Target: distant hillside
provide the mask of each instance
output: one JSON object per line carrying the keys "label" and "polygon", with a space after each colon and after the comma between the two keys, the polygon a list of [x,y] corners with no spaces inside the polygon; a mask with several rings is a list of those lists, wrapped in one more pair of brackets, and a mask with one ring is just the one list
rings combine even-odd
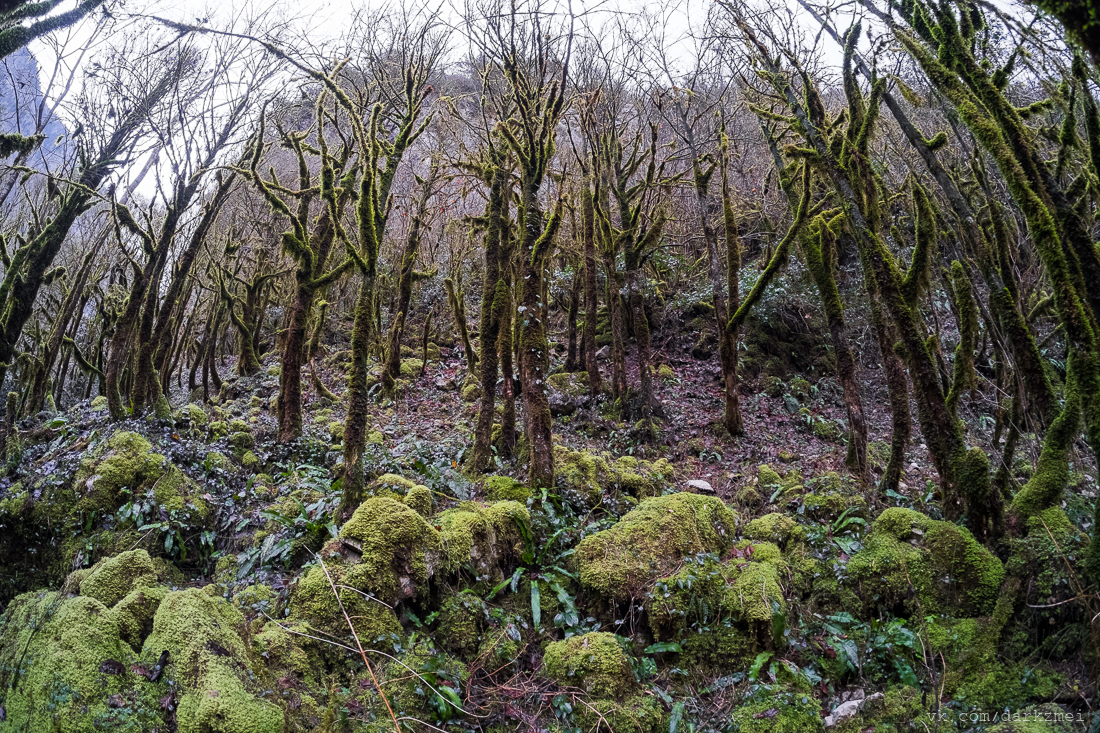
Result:
{"label": "distant hillside", "polygon": [[[38,61],[31,51],[24,47],[4,58],[0,64],[0,132],[18,132],[28,135],[37,132],[39,108],[42,98]],[[59,119],[53,117],[46,121],[41,131],[47,138],[27,163],[34,167],[41,167],[47,162],[52,166],[57,164],[64,156],[68,143],[68,129]],[[49,111],[44,109],[43,114],[48,116]]]}

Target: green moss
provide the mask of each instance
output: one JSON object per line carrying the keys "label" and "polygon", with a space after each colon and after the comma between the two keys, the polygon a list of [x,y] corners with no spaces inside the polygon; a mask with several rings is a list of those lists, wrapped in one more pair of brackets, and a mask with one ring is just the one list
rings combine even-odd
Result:
{"label": "green moss", "polygon": [[804,400],[810,396],[811,390],[811,385],[807,380],[800,376],[792,379],[787,386],[787,388],[791,394],[800,400]]}
{"label": "green moss", "polygon": [[401,502],[385,497],[374,497],[361,504],[340,531],[340,538],[357,544],[362,557],[351,569],[350,585],[375,595],[385,602],[392,604],[404,598],[410,598],[425,590],[427,581],[440,562],[443,548],[439,532],[414,510]]}
{"label": "green moss", "polygon": [[403,359],[400,368],[400,376],[409,379],[418,377],[424,365],[423,360],[411,358],[413,359]]}
{"label": "green moss", "polygon": [[157,582],[156,573],[148,553],[144,550],[133,550],[100,561],[85,574],[79,586],[81,595],[96,599],[109,609],[137,588],[152,586]]}
{"label": "green moss", "polygon": [[[431,723],[441,723],[438,713],[438,709],[446,709],[452,721],[461,718],[461,714],[438,696],[433,690],[424,685],[418,674],[434,681],[433,687],[448,686],[459,691],[459,697],[464,700],[463,689],[469,681],[469,672],[465,664],[458,660],[425,645],[421,644],[384,666],[382,684],[388,695],[390,703],[398,716],[408,716]],[[378,717],[388,716],[383,706],[375,705]],[[392,729],[392,722],[386,727],[379,727],[379,732]]]}
{"label": "green moss", "polygon": [[206,454],[204,462],[210,470],[219,470],[227,472],[234,470],[233,463],[223,454],[217,451],[213,451]]}
{"label": "green moss", "polygon": [[139,585],[132,590],[111,609],[111,614],[117,625],[121,639],[127,643],[135,650],[140,650],[145,640],[151,632],[155,614],[169,590],[162,585],[147,586]]}
{"label": "green moss", "polygon": [[782,485],[782,479],[779,474],[766,464],[761,464],[758,468],[758,484],[765,488],[774,487],[778,487]]}
{"label": "green moss", "polygon": [[171,406],[167,397],[162,394],[154,403],[152,413],[155,418],[167,421],[172,419],[172,413]]}
{"label": "green moss", "polygon": [[430,342],[427,346],[426,353],[429,360],[433,360],[438,361],[441,357],[439,345]]}
{"label": "green moss", "polygon": [[610,528],[585,538],[577,547],[574,557],[577,564],[579,579],[584,586],[610,599],[625,601],[638,596],[657,578],[668,575],[687,556],[708,552],[721,554],[731,545],[737,516],[716,498],[687,493],[680,493],[647,499]]}
{"label": "green moss", "polygon": [[555,482],[564,495],[572,501],[589,506],[595,506],[603,502],[613,506],[623,504],[622,494],[639,499],[659,495],[669,484],[675,470],[665,458],[655,461],[641,461],[627,455],[616,459],[583,451],[574,451],[557,444],[554,448]]}
{"label": "green moss", "polygon": [[525,506],[514,501],[504,501],[491,504],[482,504],[478,502],[465,502],[457,508],[444,511],[435,518],[444,551],[446,569],[452,573],[467,563],[474,567],[479,576],[498,577],[508,561],[518,558],[525,548],[519,526],[530,526],[530,514]]}
{"label": "green moss", "polygon": [[532,496],[531,491],[520,482],[507,476],[491,476],[484,481],[483,488],[487,497],[491,501],[502,501],[509,500],[524,503]]}
{"label": "green moss", "polygon": [[848,571],[856,581],[868,608],[903,605],[912,613],[924,615],[945,612],[961,616],[977,616],[991,612],[1004,576],[1003,563],[976,541],[969,531],[952,523],[932,520],[920,513],[903,508],[891,508],[884,511],[874,523],[863,548],[849,560]]}
{"label": "green moss", "polygon": [[481,633],[486,626],[489,618],[487,606],[483,600],[473,592],[466,590],[446,599],[440,608],[439,628],[444,648],[449,652],[465,660],[471,659],[479,647]]}
{"label": "green moss", "polygon": [[384,442],[384,435],[381,431],[373,430],[368,433],[366,440],[367,444],[371,444],[380,445]]}
{"label": "green moss", "polygon": [[803,541],[805,537],[805,530],[796,522],[785,514],[773,513],[750,521],[746,526],[743,533],[745,537],[757,541],[773,543],[784,549],[789,543]]}
{"label": "green moss", "polygon": [[[396,616],[392,610],[356,591],[363,578],[362,573],[354,573],[345,566],[330,563],[327,568],[332,581],[331,585],[323,567],[315,566],[296,582],[289,600],[289,616],[290,620],[307,622],[312,628],[342,639],[350,638],[351,632],[340,606],[342,604],[360,641],[366,646],[380,640],[389,640],[402,632]],[[331,651],[327,644],[305,641],[306,646],[319,646],[320,650]],[[339,591],[339,603],[333,591],[333,584]]]}
{"label": "green moss", "polygon": [[219,420],[209,423],[209,431],[212,438],[216,440],[227,436],[229,431],[227,423]]}
{"label": "green moss", "polygon": [[760,378],[759,385],[760,389],[768,396],[774,398],[778,398],[782,396],[786,388],[784,382],[777,376],[768,375]]}
{"label": "green moss", "polygon": [[671,380],[676,378],[676,373],[668,364],[661,364],[656,371],[656,376],[662,380]]}
{"label": "green moss", "polygon": [[[129,664],[138,661],[131,649],[121,640],[115,616],[99,601],[86,596],[66,597],[56,592],[23,594],[12,601],[0,618],[0,679],[6,722],[0,720],[0,730],[55,731],[62,733],[89,733],[96,730],[150,730],[167,725],[157,702],[164,688],[127,673]],[[109,707],[111,699],[124,701],[124,707]]]}
{"label": "green moss", "polygon": [[550,375],[546,380],[550,388],[556,391],[575,397],[580,397],[588,394],[588,376],[587,372],[576,372],[574,373],[561,373]]}
{"label": "green moss", "polygon": [[480,399],[481,395],[481,390],[480,385],[470,382],[463,386],[460,393],[462,401],[469,403],[473,403]]}
{"label": "green moss", "polygon": [[252,451],[250,450],[245,452],[241,459],[242,467],[250,471],[256,471],[263,467],[263,461]]}
{"label": "green moss", "polygon": [[[715,555],[704,555],[687,558],[679,572],[657,581],[645,603],[651,629],[657,638],[676,639],[690,628],[735,627],[747,638],[770,625],[774,611],[786,611],[786,602],[781,584],[788,568],[778,548],[771,543],[745,544],[728,563],[719,562]],[[725,639],[740,650],[744,647],[738,638]]]}
{"label": "green moss", "polygon": [[808,733],[825,730],[820,705],[809,693],[797,691],[762,693],[735,708],[730,717],[728,730],[740,733]]}
{"label": "green moss", "polygon": [[617,699],[625,696],[637,689],[633,672],[628,657],[613,633],[602,632],[593,632],[550,643],[546,648],[543,660],[543,671],[546,676],[564,686],[579,687],[589,694],[599,698]]}
{"label": "green moss", "polygon": [[343,422],[339,421],[334,421],[329,423],[327,428],[329,433],[330,438],[335,445],[343,442],[345,426]]}
{"label": "green moss", "polygon": [[618,733],[656,733],[668,730],[668,724],[656,696],[639,694],[625,699],[609,699],[588,701],[588,705],[578,704],[574,707],[575,718],[582,730],[609,730]]}
{"label": "green moss", "polygon": [[96,412],[105,412],[108,408],[107,398],[101,395],[93,398],[90,405],[92,410]]}
{"label": "green moss", "polygon": [[83,461],[74,478],[73,485],[78,498],[75,507],[51,507],[51,510],[82,513],[113,509],[119,505],[121,489],[126,488],[136,495],[141,488],[151,484],[163,474],[166,459],[161,455],[153,453],[150,442],[136,433],[121,431],[116,433],[108,440],[106,452],[101,459],[87,458]]}
{"label": "green moss", "polygon": [[255,439],[250,432],[235,432],[229,436],[229,443],[237,454],[242,454],[252,448],[255,444]]}
{"label": "green moss", "polygon": [[177,466],[171,465],[160,479],[154,484],[153,491],[157,504],[168,510],[183,514],[178,518],[194,525],[204,525],[211,517],[210,507],[200,496],[199,487]]}
{"label": "green moss", "polygon": [[169,652],[173,677],[184,685],[176,713],[179,731],[220,731],[226,733],[282,733],[284,723],[283,714],[277,706],[261,697],[248,671],[249,645],[242,635],[244,620],[239,611],[225,601],[195,588],[168,593],[161,602],[154,619],[152,632],[145,643],[146,654],[155,657],[162,649]]}
{"label": "green moss", "polygon": [[432,493],[426,486],[417,485],[410,488],[403,498],[404,503],[423,517],[428,518],[433,514],[434,501]]}

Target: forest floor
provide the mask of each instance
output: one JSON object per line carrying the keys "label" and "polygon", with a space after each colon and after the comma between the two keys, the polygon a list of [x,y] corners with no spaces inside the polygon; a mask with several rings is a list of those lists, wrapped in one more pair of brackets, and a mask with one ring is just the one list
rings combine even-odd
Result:
{"label": "forest floor", "polygon": [[[464,471],[478,407],[461,350],[445,341],[420,375],[417,349],[410,349],[398,397],[373,404],[367,459],[371,496],[349,520],[338,516],[343,405],[318,395],[305,371],[303,439],[287,446],[274,443],[278,361],[269,354],[257,376],[235,379],[229,361],[220,364],[225,385],[208,406],[184,391],[173,395],[173,416],[109,422],[100,400],[22,422],[0,488],[0,731],[49,729],[212,732],[393,730],[392,711],[408,728],[493,731],[713,731],[1011,730],[1001,718],[967,719],[1006,710],[1070,716],[1070,722],[1027,731],[1082,730],[1091,702],[1089,616],[1097,611],[1076,585],[1095,492],[1087,459],[1078,460],[1062,507],[1042,516],[1045,528],[988,551],[957,525],[941,521],[934,469],[918,436],[909,450],[899,491],[888,497],[858,486],[845,470],[845,409],[836,381],[819,369],[746,375],[740,393],[746,433],[732,438],[722,427],[718,357],[698,352],[700,322],[676,317],[656,341],[657,396],[665,412],[655,443],[646,443],[606,396],[555,418],[559,486],[541,495],[524,487],[522,461],[499,461],[488,479]],[[864,353],[859,366],[876,480],[888,454],[890,418],[884,380],[872,354]],[[990,393],[963,404],[972,442],[994,455]],[[327,389],[341,393],[348,352],[330,349],[313,362]],[[1012,472],[1021,483],[1033,472],[1039,447],[1024,434]]]}

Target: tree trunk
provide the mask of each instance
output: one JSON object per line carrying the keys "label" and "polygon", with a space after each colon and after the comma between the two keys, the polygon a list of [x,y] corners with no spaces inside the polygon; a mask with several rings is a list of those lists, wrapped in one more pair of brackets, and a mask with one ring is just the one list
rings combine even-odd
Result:
{"label": "tree trunk", "polygon": [[602,391],[603,384],[596,356],[596,334],[598,303],[596,268],[595,227],[595,210],[591,188],[586,184],[582,193],[582,214],[584,237],[584,267],[585,317],[583,333],[583,344],[584,364],[588,374],[589,389],[590,395],[594,397]]}

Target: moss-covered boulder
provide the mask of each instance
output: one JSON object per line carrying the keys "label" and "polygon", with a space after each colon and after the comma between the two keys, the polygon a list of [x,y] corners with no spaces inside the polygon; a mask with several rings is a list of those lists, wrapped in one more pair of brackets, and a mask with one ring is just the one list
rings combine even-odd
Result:
{"label": "moss-covered boulder", "polygon": [[531,519],[526,506],[514,501],[503,501],[490,504],[475,502],[464,502],[457,508],[444,511],[435,517],[445,557],[445,568],[452,572],[468,563],[475,568],[479,576],[498,578],[510,562],[522,555],[524,545],[521,527],[529,527]]}
{"label": "moss-covered boulder", "polygon": [[106,451],[99,457],[89,457],[82,462],[73,480],[73,489],[76,495],[76,505],[68,507],[55,507],[58,511],[75,514],[98,511],[116,507],[120,504],[120,492],[125,488],[135,495],[144,487],[152,485],[166,470],[166,459],[161,455],[153,452],[150,442],[136,432],[120,431],[111,436],[107,442]]}
{"label": "moss-covered boulder", "polygon": [[482,632],[485,628],[489,619],[488,609],[481,597],[471,591],[466,590],[448,598],[444,601],[440,610],[439,623],[439,630],[444,648],[449,652],[463,659],[470,660],[478,650]]}
{"label": "moss-covered boulder", "polygon": [[782,549],[791,543],[804,541],[805,535],[805,529],[786,514],[773,513],[752,520],[745,527],[743,534],[746,538],[761,542],[769,542],[777,545]]}
{"label": "moss-covered boulder", "polygon": [[637,690],[637,685],[628,657],[614,634],[603,632],[593,632],[550,643],[546,648],[543,660],[543,674],[564,686],[579,687],[594,697],[608,699],[620,699]]}
{"label": "moss-covered boulder", "polygon": [[580,397],[585,396],[588,392],[588,376],[587,372],[575,372],[573,373],[561,373],[550,375],[546,380],[549,389],[573,397]]}
{"label": "moss-covered boulder", "polygon": [[727,729],[747,733],[822,733],[825,729],[820,705],[812,695],[798,685],[792,685],[790,689],[762,689],[735,707],[729,718]]}
{"label": "moss-covered boulder", "polygon": [[489,501],[504,501],[509,500],[524,503],[532,496],[531,490],[515,479],[505,476],[491,476],[484,480],[483,489]]}
{"label": "moss-covered boulder", "polygon": [[[312,628],[339,639],[351,639],[352,627],[362,643],[371,644],[381,641],[385,645],[401,633],[401,627],[393,610],[357,590],[360,585],[367,585],[362,568],[349,568],[339,564],[327,564],[328,573],[319,565],[313,566],[293,586],[289,602],[289,618],[296,622],[305,622]],[[327,644],[304,642],[308,646],[312,646],[323,652],[332,651]]]}
{"label": "moss-covered boulder", "polygon": [[722,554],[731,546],[737,521],[736,514],[716,498],[687,493],[679,493],[645,500],[610,528],[587,537],[578,544],[574,557],[581,583],[607,599],[625,601],[638,597],[658,578],[667,576],[677,568],[684,558],[701,553]]}
{"label": "moss-covered boulder", "polygon": [[[141,730],[166,729],[168,712],[162,710],[158,700],[167,693],[164,684],[154,684],[129,672],[130,665],[140,660],[120,636],[116,619],[100,601],[86,596],[66,596],[55,591],[24,594],[13,600],[0,617],[0,694],[6,712],[0,731],[57,731],[61,733],[82,733],[100,730]],[[157,655],[151,659],[140,659],[151,668]]]}
{"label": "moss-covered boulder", "polygon": [[672,465],[665,459],[646,461],[627,456],[617,458],[580,451],[574,451],[556,444],[554,451],[556,485],[565,497],[582,505],[595,506],[602,502],[606,504],[621,504],[623,496],[641,499],[659,495],[670,484],[674,471]]}
{"label": "moss-covered boulder", "polygon": [[374,497],[362,503],[340,531],[339,537],[352,554],[353,564],[349,570],[353,586],[374,595],[391,605],[403,599],[412,598],[426,589],[426,583],[441,562],[443,548],[439,532],[412,508],[401,502],[387,497]]}
{"label": "moss-covered boulder", "polygon": [[731,659],[743,658],[756,647],[753,640],[769,630],[774,613],[786,613],[787,605],[782,585],[789,568],[775,544],[741,542],[733,549],[728,560],[722,561],[714,554],[687,557],[679,571],[656,582],[645,604],[651,629],[656,637],[664,639],[677,639],[690,628],[723,628],[741,632],[742,640],[733,632],[713,640],[726,646]]}
{"label": "moss-covered boulder", "polygon": [[1074,725],[1080,718],[1080,714],[1068,711],[1053,703],[1049,703],[1003,714],[1000,722],[985,729],[987,733],[1073,733],[1079,729]]}
{"label": "moss-covered boulder", "polygon": [[848,571],[868,609],[883,607],[904,609],[905,615],[943,613],[963,617],[981,616],[991,612],[1004,576],[1004,569],[1000,560],[975,540],[968,530],[949,522],[933,520],[915,511],[901,508],[891,508],[884,511],[875,521],[862,549],[848,562]]}
{"label": "moss-covered boulder", "polygon": [[145,656],[155,658],[163,651],[168,651],[170,664],[169,678],[181,683],[184,691],[179,700],[176,715],[179,733],[282,733],[285,718],[278,706],[264,698],[251,670],[249,645],[244,633],[244,617],[231,604],[200,589],[191,588],[168,593],[161,602],[153,622],[153,629],[144,646]]}
{"label": "moss-covered boulder", "polygon": [[82,575],[79,585],[79,594],[98,600],[109,608],[127,596],[135,588],[155,585],[157,581],[156,571],[149,555],[145,550],[133,550],[100,561]]}

